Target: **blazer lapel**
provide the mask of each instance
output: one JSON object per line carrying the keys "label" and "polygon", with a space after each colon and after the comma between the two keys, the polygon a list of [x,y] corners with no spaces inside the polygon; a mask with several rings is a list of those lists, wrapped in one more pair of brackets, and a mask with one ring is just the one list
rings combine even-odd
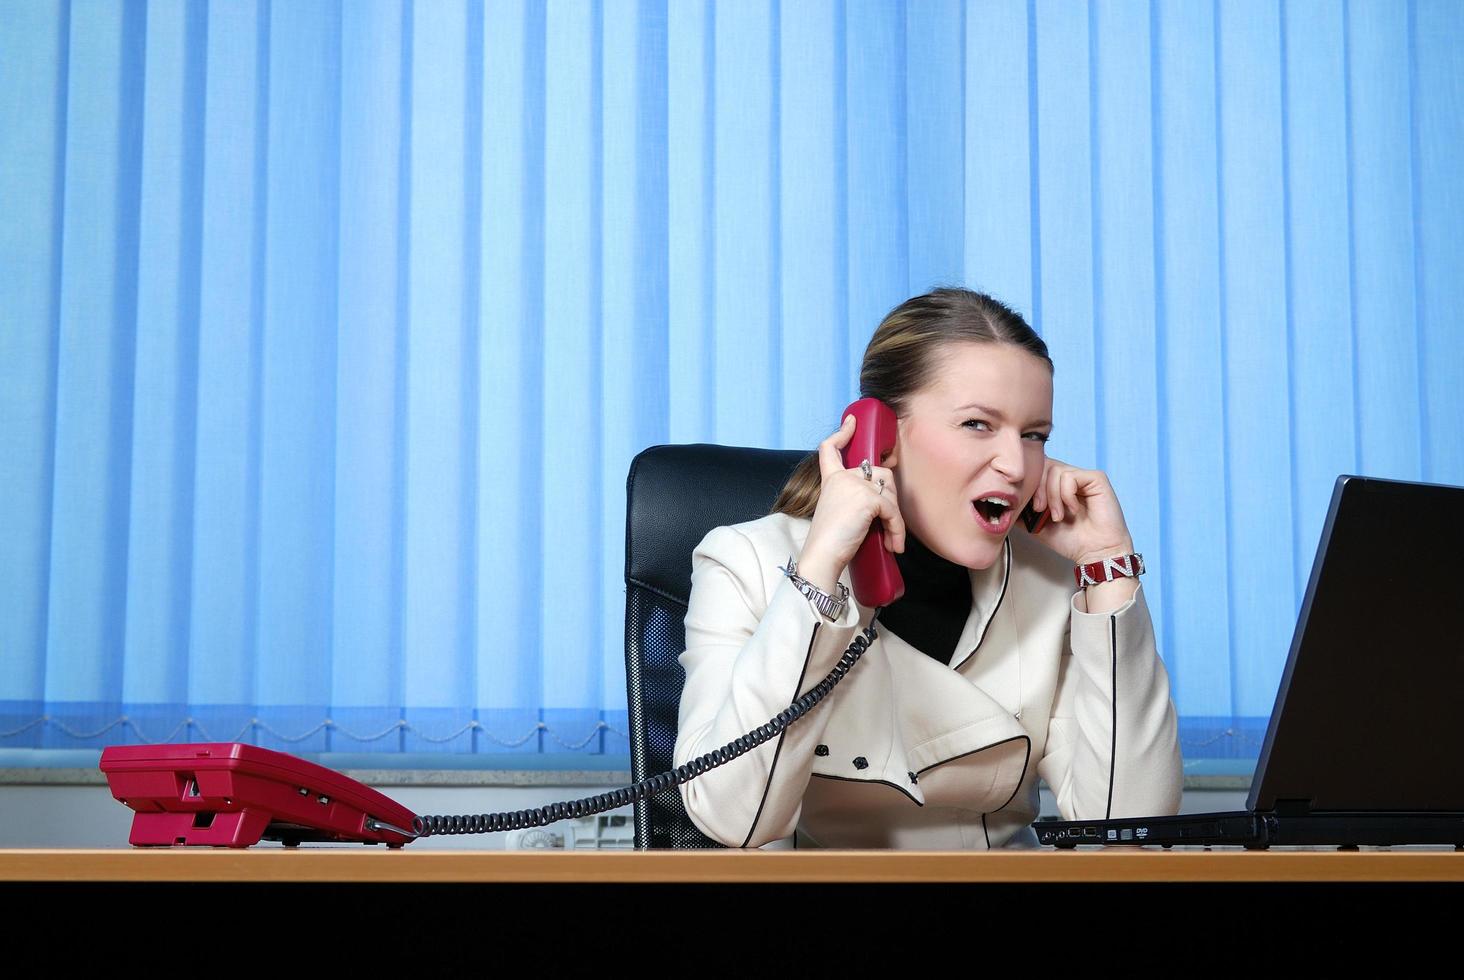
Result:
{"label": "blazer lapel", "polygon": [[1011,546],[1009,540],[1004,540],[1003,557],[988,569],[970,569],[973,604],[950,665],[951,669],[958,670],[978,648],[1003,600],[1010,580],[1011,564]]}

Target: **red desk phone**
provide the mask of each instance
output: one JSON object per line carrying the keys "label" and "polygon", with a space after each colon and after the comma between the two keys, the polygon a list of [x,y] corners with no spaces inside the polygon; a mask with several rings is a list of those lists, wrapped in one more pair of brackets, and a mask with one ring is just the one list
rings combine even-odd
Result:
{"label": "red desk phone", "polygon": [[413,813],[378,792],[336,772],[284,753],[242,743],[196,743],[113,746],[104,748],[100,764],[114,797],[135,811],[129,841],[137,846],[192,845],[248,847],[266,838],[290,845],[306,841],[381,842],[395,849],[415,838]]}
{"label": "red desk phone", "polygon": [[[877,519],[872,522],[867,536],[855,554],[849,565],[854,594],[860,605],[869,608],[883,608],[904,595],[903,579],[892,553],[886,550],[883,541],[883,522]],[[886,403],[874,398],[862,398],[850,404],[840,416],[841,420],[852,414],[855,419],[855,432],[841,453],[846,468],[858,467],[866,458],[873,465],[883,465],[884,456],[895,448],[898,418]]]}

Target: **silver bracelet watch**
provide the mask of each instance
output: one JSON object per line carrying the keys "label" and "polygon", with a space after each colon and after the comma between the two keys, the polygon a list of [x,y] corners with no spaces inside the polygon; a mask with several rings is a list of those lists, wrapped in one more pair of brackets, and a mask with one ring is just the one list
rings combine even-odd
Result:
{"label": "silver bracelet watch", "polygon": [[831,621],[836,621],[840,618],[848,603],[849,589],[841,582],[835,582],[840,594],[837,598],[824,592],[797,574],[797,567],[794,558],[790,555],[787,566],[780,568],[798,590],[807,597],[820,612]]}

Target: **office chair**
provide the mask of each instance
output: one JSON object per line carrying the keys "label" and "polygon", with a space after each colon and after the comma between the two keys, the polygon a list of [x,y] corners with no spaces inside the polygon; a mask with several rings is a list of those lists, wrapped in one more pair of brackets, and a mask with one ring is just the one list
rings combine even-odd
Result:
{"label": "office chair", "polygon": [[[627,486],[626,597],[626,661],[632,771],[634,782],[671,770],[684,672],[678,658],[685,648],[684,622],[691,588],[691,553],[710,529],[764,517],[796,465],[808,452],[692,444],[655,446],[642,451],[631,463]],[[723,846],[702,834],[686,813],[676,786],[634,804],[635,848],[714,848]]]}

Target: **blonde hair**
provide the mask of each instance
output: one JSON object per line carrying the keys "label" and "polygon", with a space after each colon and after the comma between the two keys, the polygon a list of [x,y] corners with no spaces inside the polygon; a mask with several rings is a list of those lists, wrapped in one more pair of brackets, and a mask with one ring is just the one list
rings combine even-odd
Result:
{"label": "blonde hair", "polygon": [[[946,287],[906,300],[884,317],[865,349],[860,372],[860,397],[874,397],[886,403],[902,418],[907,412],[909,399],[930,381],[943,348],[953,343],[967,342],[1014,345],[1045,361],[1050,371],[1055,369],[1044,342],[1017,312],[988,295],[966,289]],[[813,517],[822,481],[817,449],[800,461],[775,501],[771,512],[803,518]]]}

